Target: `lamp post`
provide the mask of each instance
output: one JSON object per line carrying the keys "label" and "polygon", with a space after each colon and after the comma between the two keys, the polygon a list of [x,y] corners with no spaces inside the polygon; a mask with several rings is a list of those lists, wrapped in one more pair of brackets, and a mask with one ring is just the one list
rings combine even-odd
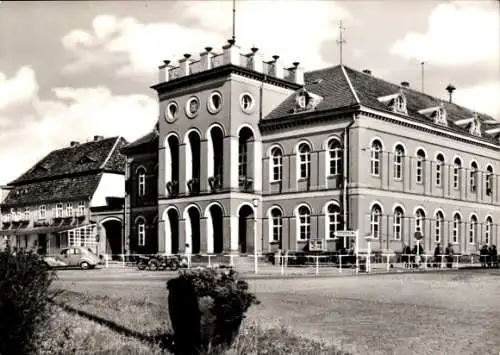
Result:
{"label": "lamp post", "polygon": [[257,246],[257,208],[259,203],[259,199],[253,199],[254,213],[253,229],[254,249],[254,269],[256,275],[258,272],[258,267]]}

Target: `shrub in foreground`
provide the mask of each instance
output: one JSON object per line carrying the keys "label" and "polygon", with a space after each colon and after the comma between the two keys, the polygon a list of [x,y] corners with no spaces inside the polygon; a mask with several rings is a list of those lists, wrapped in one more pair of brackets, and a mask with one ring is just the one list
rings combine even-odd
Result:
{"label": "shrub in foreground", "polygon": [[230,347],[237,335],[246,312],[252,304],[257,304],[258,302],[255,296],[248,292],[248,283],[238,279],[237,273],[231,269],[211,269],[207,268],[181,271],[179,277],[168,281],[167,286],[169,293],[168,302],[170,319],[174,335],[174,352],[178,354],[197,354],[205,352],[211,348],[224,349]]}
{"label": "shrub in foreground", "polygon": [[49,288],[55,277],[55,273],[49,271],[38,255],[27,252],[13,252],[9,247],[4,251],[0,252],[0,355],[7,355],[12,354],[21,355],[34,353],[39,343],[39,332],[46,324],[50,316],[49,293]]}

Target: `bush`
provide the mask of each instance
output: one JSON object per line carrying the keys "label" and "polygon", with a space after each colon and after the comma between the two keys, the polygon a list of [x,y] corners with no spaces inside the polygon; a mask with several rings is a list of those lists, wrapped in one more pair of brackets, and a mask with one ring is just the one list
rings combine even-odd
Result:
{"label": "bush", "polygon": [[237,335],[245,314],[251,305],[258,303],[256,297],[248,291],[248,283],[238,279],[237,273],[231,269],[194,269],[186,271],[181,271],[179,277],[168,281],[167,286],[169,293],[169,312],[174,335],[174,352],[180,354],[197,354],[207,351],[212,348],[223,349],[230,347]]}
{"label": "bush", "polygon": [[0,354],[4,355],[11,354],[21,355],[35,353],[40,340],[40,331],[46,324],[50,317],[49,300],[49,288],[55,277],[55,272],[49,272],[47,267],[38,255],[27,252],[12,252],[9,247],[4,251],[0,252]]}

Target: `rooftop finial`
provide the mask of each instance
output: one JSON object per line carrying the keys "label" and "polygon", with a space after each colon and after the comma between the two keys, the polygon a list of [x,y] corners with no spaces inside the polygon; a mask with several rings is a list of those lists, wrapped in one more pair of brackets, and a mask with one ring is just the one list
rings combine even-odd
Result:
{"label": "rooftop finial", "polygon": [[340,65],[342,65],[343,48],[343,44],[347,42],[346,41],[343,36],[343,33],[345,29],[343,26],[343,22],[341,21],[340,20],[339,31],[339,40],[337,40],[337,44],[341,45],[340,46]]}
{"label": "rooftop finial", "polygon": [[233,8],[232,13],[233,11],[232,26],[232,38],[234,44],[236,39],[235,33],[236,21],[236,2],[237,1],[233,0]]}
{"label": "rooftop finial", "polygon": [[452,94],[453,92],[456,88],[450,83],[446,88],[447,92],[448,90],[449,96],[449,102],[452,103]]}

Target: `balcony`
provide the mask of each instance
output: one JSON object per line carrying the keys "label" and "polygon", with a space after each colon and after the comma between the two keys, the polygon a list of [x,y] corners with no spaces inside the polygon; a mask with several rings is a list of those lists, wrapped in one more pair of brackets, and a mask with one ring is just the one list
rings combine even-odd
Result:
{"label": "balcony", "polygon": [[198,195],[200,192],[200,182],[198,178],[196,178],[189,180],[187,183],[188,190],[190,195]]}
{"label": "balcony", "polygon": [[223,186],[223,181],[222,176],[218,175],[217,176],[213,176],[209,178],[208,179],[208,183],[212,192],[219,192],[222,190]]}
{"label": "balcony", "polygon": [[169,198],[170,197],[175,197],[178,195],[179,191],[179,182],[175,180],[171,181],[169,181],[166,185],[167,190]]}

